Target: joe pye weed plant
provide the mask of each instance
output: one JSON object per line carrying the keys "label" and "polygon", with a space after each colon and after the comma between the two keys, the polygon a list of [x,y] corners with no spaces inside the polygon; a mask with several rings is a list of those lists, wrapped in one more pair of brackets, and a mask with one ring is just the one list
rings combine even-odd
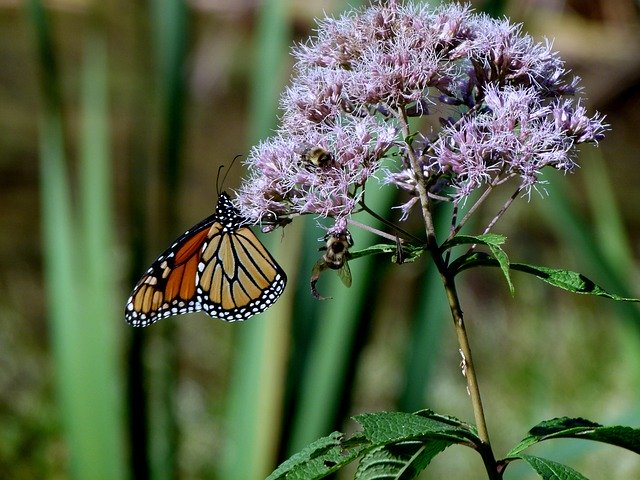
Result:
{"label": "joe pye weed plant", "polygon": [[[492,448],[456,282],[458,273],[477,266],[498,266],[512,292],[511,270],[519,270],[568,291],[628,300],[609,293],[577,272],[511,262],[503,249],[506,238],[495,232],[498,221],[515,201],[546,192],[540,174],[545,167],[570,173],[574,168],[577,144],[599,142],[607,127],[601,115],[588,113],[579,97],[579,79],[569,72],[549,42],[537,43],[516,24],[473,12],[469,6],[453,4],[437,8],[390,1],[318,22],[317,35],[294,49],[295,73],[281,100],[282,117],[277,133],[253,148],[246,161],[250,175],[240,187],[235,203],[245,217],[273,229],[306,214],[327,218],[324,252],[312,272],[312,292],[320,298],[314,283],[326,268],[337,270],[347,287],[352,282],[348,262],[368,254],[386,254],[398,264],[419,259],[435,263],[449,305],[461,357],[461,371],[468,385],[460,387],[460,395],[468,395],[473,409],[474,425],[434,411],[366,413],[354,417],[363,430],[351,436],[336,432],[318,440],[288,460],[270,475],[269,479],[307,479],[323,477],[359,458],[356,478],[413,478],[426,468],[433,457],[453,443],[475,449],[482,458],[488,479],[500,479],[509,463],[522,459],[543,478],[585,478],[573,469],[550,460],[522,453],[530,446],[546,439],[571,437],[606,442],[640,453],[640,430],[620,426],[606,427],[584,419],[566,417],[540,422],[504,458],[498,458]],[[418,214],[424,222],[424,238],[417,238],[367,206],[366,193],[375,178],[386,186],[405,191],[407,200],[399,206],[402,220]],[[387,224],[388,231],[380,232],[382,243],[354,252],[348,228],[370,228],[361,221],[367,214]],[[480,233],[461,233],[464,226],[490,196],[502,196],[503,205]],[[437,237],[434,226],[434,207],[443,203],[451,204],[450,227],[445,238]],[[423,121],[427,116],[436,120],[428,124]]]}

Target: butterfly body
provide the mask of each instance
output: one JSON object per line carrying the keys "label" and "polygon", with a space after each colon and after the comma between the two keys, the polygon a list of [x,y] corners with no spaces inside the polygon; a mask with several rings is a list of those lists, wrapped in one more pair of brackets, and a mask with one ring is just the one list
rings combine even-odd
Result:
{"label": "butterfly body", "polygon": [[199,311],[203,311],[213,317],[228,321],[241,321],[265,310],[275,302],[282,293],[286,284],[286,274],[246,224],[246,221],[232,204],[227,194],[221,193],[214,214],[188,230],[175,241],[150,267],[135,287],[125,307],[125,319],[133,326],[144,327],[168,316]]}

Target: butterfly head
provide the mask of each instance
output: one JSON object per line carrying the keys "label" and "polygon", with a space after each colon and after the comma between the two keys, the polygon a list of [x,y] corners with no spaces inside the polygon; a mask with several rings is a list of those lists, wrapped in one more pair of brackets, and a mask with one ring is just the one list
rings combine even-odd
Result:
{"label": "butterfly head", "polygon": [[226,192],[221,192],[218,197],[218,200],[215,211],[215,216],[223,227],[223,231],[232,231],[247,223],[247,220],[242,216],[237,208],[233,204],[229,196]]}

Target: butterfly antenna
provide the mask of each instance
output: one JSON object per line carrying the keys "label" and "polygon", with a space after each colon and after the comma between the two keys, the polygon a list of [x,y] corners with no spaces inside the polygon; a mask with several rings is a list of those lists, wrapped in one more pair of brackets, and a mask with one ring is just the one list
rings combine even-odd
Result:
{"label": "butterfly antenna", "polygon": [[[216,194],[219,196],[221,192],[221,185],[220,181],[221,171],[223,170],[224,166],[225,165],[220,165],[218,168],[218,170],[216,178]],[[226,178],[226,173],[225,176],[222,181],[224,182],[224,178]]]}
{"label": "butterfly antenna", "polygon": [[222,178],[221,182],[220,180],[220,173],[224,167],[225,166],[220,166],[218,171],[218,175],[216,183],[216,186],[218,195],[219,195],[221,190],[221,186],[224,185],[225,182],[228,174],[236,160],[243,156],[240,154],[236,155],[229,165],[227,171]]}

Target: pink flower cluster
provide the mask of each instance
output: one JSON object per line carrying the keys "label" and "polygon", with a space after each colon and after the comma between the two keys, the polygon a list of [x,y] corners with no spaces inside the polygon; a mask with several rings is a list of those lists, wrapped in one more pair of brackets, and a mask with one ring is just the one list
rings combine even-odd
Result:
{"label": "pink flower cluster", "polygon": [[[606,127],[600,114],[589,117],[580,101],[575,98],[579,79],[569,73],[549,42],[538,43],[521,31],[521,26],[473,12],[468,5],[450,4],[433,9],[425,5],[391,1],[319,21],[316,36],[293,50],[297,61],[292,81],[281,97],[282,120],[276,134],[253,148],[246,161],[249,175],[239,189],[236,204],[251,221],[274,221],[305,213],[334,218],[340,227],[359,205],[368,179],[379,173],[388,183],[415,194],[416,176],[407,158],[415,157],[430,188],[437,185],[440,198],[460,203],[474,190],[508,179],[519,178],[523,189],[535,188],[541,169],[546,166],[567,171],[574,167],[575,144],[600,140]],[[418,126],[426,122],[407,122],[410,117],[434,116],[442,128]],[[309,151],[325,151],[322,163],[310,158]],[[386,156],[395,166],[382,168],[381,161]],[[404,206],[406,214],[415,200]]]}

